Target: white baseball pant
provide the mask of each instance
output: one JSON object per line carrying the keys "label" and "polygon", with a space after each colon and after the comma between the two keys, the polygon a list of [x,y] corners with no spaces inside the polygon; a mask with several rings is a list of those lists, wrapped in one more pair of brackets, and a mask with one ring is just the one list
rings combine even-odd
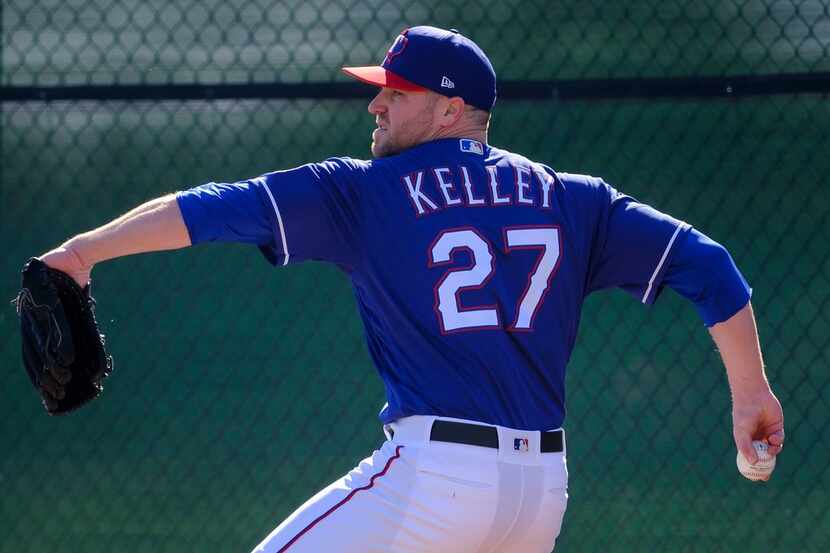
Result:
{"label": "white baseball pant", "polygon": [[498,427],[498,448],[430,441],[430,431],[435,417],[413,416],[398,420],[385,428],[389,440],[345,476],[319,492],[300,507],[274,530],[254,549],[256,553],[551,553],[560,530],[567,503],[567,474],[565,453],[540,453],[540,433]]}

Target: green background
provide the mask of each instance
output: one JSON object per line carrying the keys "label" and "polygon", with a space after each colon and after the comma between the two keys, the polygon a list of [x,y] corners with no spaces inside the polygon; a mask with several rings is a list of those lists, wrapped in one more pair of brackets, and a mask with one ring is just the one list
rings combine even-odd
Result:
{"label": "green background", "polygon": [[[773,479],[764,485],[747,482],[735,470],[727,383],[716,352],[694,309],[670,290],[650,309],[617,291],[589,297],[568,375],[570,502],[557,552],[610,551],[827,551],[830,543],[829,390],[830,214],[830,105],[826,94],[800,94],[707,100],[502,101],[494,111],[490,142],[569,171],[599,175],[626,192],[696,226],[726,245],[750,283],[770,380],[785,409],[788,439]],[[383,441],[376,415],[385,398],[369,359],[348,281],[334,268],[318,263],[273,270],[253,247],[212,245],[178,252],[137,256],[104,263],[93,272],[99,319],[116,362],[102,398],[68,417],[46,417],[21,367],[14,309],[0,309],[0,359],[6,369],[0,415],[0,552],[248,551],[302,501],[356,464]],[[339,80],[338,65],[376,63],[395,34],[408,24],[431,23],[459,28],[483,45],[503,80],[762,74],[829,71],[830,13],[824,2],[502,2],[498,3],[282,2],[3,2],[2,6],[2,85],[320,82]],[[3,102],[0,135],[0,228],[5,254],[0,261],[0,297],[13,298],[19,285],[19,269],[26,259],[160,194],[211,181],[232,181],[334,155],[367,156],[372,122],[364,100],[291,100]]]}

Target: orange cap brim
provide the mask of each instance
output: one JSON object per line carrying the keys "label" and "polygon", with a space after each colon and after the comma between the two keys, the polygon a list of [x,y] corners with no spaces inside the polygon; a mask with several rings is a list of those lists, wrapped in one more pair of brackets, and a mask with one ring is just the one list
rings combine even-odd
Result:
{"label": "orange cap brim", "polygon": [[365,66],[361,67],[343,67],[342,71],[348,75],[366,83],[380,87],[385,87],[408,91],[423,91],[427,90],[426,88],[411,82],[395,74],[381,66]]}

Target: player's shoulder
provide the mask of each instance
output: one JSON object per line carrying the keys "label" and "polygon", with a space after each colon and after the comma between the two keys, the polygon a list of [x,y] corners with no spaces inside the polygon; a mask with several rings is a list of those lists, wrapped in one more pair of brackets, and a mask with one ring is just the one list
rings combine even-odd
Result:
{"label": "player's shoulder", "polygon": [[367,160],[358,159],[346,156],[340,156],[336,157],[331,157],[319,162],[309,164],[313,169],[332,173],[350,173],[361,174],[366,172],[371,169],[372,162]]}
{"label": "player's shoulder", "polygon": [[576,215],[576,219],[589,228],[595,228],[596,223],[605,218],[615,204],[619,197],[619,193],[602,178],[587,174],[558,171],[556,175],[556,183],[559,190],[559,197],[563,211],[569,212]]}
{"label": "player's shoulder", "polygon": [[351,176],[359,179],[364,178],[369,181],[383,173],[391,171],[399,172],[402,165],[406,165],[407,157],[402,155],[367,160],[343,156],[329,158],[314,165],[332,173],[339,173]]}
{"label": "player's shoulder", "polygon": [[583,174],[564,172],[558,172],[557,175],[565,191],[570,194],[587,197],[595,201],[605,203],[614,201],[621,195],[619,191],[600,177],[593,176],[588,174]]}
{"label": "player's shoulder", "polygon": [[321,161],[312,162],[301,166],[297,169],[308,171],[312,179],[324,185],[329,185],[344,188],[352,188],[359,187],[361,182],[370,174],[373,165],[370,161],[344,156],[326,158]]}
{"label": "player's shoulder", "polygon": [[557,174],[562,182],[567,185],[579,189],[584,189],[590,191],[605,191],[611,187],[602,178],[586,174],[571,173],[562,171],[559,171]]}
{"label": "player's shoulder", "polygon": [[487,163],[492,163],[528,167],[537,171],[544,171],[555,177],[557,173],[548,165],[534,160],[522,154],[494,146],[489,145],[487,151]]}
{"label": "player's shoulder", "polygon": [[552,168],[549,164],[533,160],[524,155],[495,147],[490,147],[490,157],[511,165],[518,165],[527,166],[538,171],[543,171],[551,176],[566,194],[613,195],[617,191],[600,177],[593,176],[588,174],[572,173]]}
{"label": "player's shoulder", "polygon": [[392,155],[369,160],[348,158],[336,158],[339,163],[349,167],[354,175],[361,178],[367,186],[391,179],[397,179],[401,175],[409,173],[431,163],[437,162],[440,157],[424,155],[423,148],[415,147]]}
{"label": "player's shoulder", "polygon": [[335,177],[341,174],[356,173],[361,173],[366,171],[369,162],[344,156],[342,157],[331,157],[320,161],[310,162],[291,168],[274,170],[264,174],[265,177],[290,175],[295,174],[312,174],[320,178],[331,177]]}

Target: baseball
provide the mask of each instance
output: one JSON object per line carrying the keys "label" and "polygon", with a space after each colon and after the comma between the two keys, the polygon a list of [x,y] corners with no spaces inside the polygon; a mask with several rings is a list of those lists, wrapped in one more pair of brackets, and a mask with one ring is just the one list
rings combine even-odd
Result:
{"label": "baseball", "polygon": [[760,441],[753,441],[752,444],[755,449],[758,456],[758,462],[752,465],[739,451],[737,455],[737,466],[740,473],[746,478],[753,481],[763,480],[767,480],[773,471],[776,463],[776,459],[768,453],[768,447],[767,443]]}

